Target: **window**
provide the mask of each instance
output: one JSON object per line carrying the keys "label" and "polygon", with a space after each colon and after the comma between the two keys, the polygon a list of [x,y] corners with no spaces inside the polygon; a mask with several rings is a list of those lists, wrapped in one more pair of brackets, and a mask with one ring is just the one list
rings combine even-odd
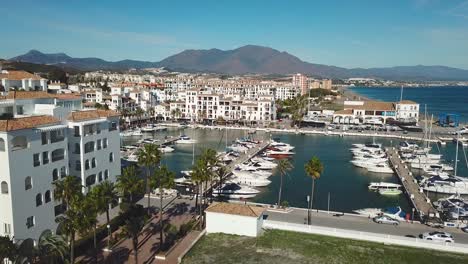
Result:
{"label": "window", "polygon": [[36,207],[41,206],[43,202],[42,198],[42,194],[40,193],[39,192],[36,196]]}
{"label": "window", "polygon": [[33,155],[33,166],[36,167],[40,165],[40,154],[38,153],[34,154]]}
{"label": "window", "polygon": [[67,172],[66,173],[66,168],[64,165],[62,168],[61,166],[60,173],[60,177],[63,178],[66,176]]}
{"label": "window", "polygon": [[46,145],[48,143],[47,136],[47,132],[42,132],[41,135],[42,145]]}
{"label": "window", "polygon": [[8,235],[11,234],[11,225],[7,223],[4,223],[4,234]]}
{"label": "window", "polygon": [[32,188],[32,180],[31,176],[27,176],[25,179],[25,190],[28,190]]}
{"label": "window", "polygon": [[46,151],[42,153],[42,164],[48,164],[49,162],[48,152]]}
{"label": "window", "polygon": [[51,142],[52,143],[63,141],[65,137],[64,136],[64,130],[62,129],[58,129],[60,130],[55,130],[50,132]]}
{"label": "window", "polygon": [[89,160],[86,160],[85,163],[85,170],[88,170],[90,168],[90,164]]}
{"label": "window", "polygon": [[0,138],[0,151],[2,151],[2,152],[6,150],[5,145],[5,140],[2,138]]}
{"label": "window", "polygon": [[52,151],[52,162],[59,161],[59,160],[63,160],[64,158],[65,153],[64,149],[55,149],[57,150]]}
{"label": "window", "polygon": [[94,151],[95,142],[93,141],[91,141],[85,144],[85,153],[88,153]]}
{"label": "window", "polygon": [[60,205],[56,205],[54,208],[54,212],[55,216],[57,216],[65,212],[66,210],[66,206],[63,204],[58,204]]}
{"label": "window", "polygon": [[107,180],[109,176],[109,172],[107,168],[104,172],[104,179],[106,179]]}
{"label": "window", "polygon": [[100,150],[101,148],[101,140],[99,140],[101,139],[97,140],[96,144],[97,146],[97,150]]}
{"label": "window", "polygon": [[74,136],[76,137],[80,137],[80,130],[79,126],[74,126]]}
{"label": "window", "polygon": [[81,163],[78,159],[75,163],[75,170],[77,171],[81,171]]}
{"label": "window", "polygon": [[0,185],[1,193],[2,194],[7,194],[9,193],[8,184],[6,181],[2,181]]}
{"label": "window", "polygon": [[103,141],[103,148],[107,148],[108,143],[107,138],[104,138]]}
{"label": "window", "polygon": [[113,153],[109,153],[109,162],[113,162],[114,160],[114,154]]}
{"label": "window", "polygon": [[84,128],[84,135],[86,136],[95,134],[94,133],[94,125],[86,125],[82,128]]}
{"label": "window", "polygon": [[101,125],[100,124],[96,124],[96,130],[97,134],[100,134],[101,132]]}
{"label": "window", "polygon": [[51,194],[50,190],[47,190],[45,193],[44,197],[45,203],[49,203],[51,200]]}
{"label": "window", "polygon": [[94,158],[92,158],[91,165],[92,168],[95,168],[96,166],[96,159]]}
{"label": "window", "polygon": [[53,180],[53,181],[57,181],[58,179],[58,169],[53,169],[53,174],[52,172]]}
{"label": "window", "polygon": [[11,142],[13,151],[27,148],[28,146],[28,142],[26,137],[24,136],[17,136],[13,138]]}
{"label": "window", "polygon": [[80,154],[80,144],[79,143],[75,143],[74,152],[74,154]]}
{"label": "window", "polygon": [[85,183],[86,181],[86,186],[88,187],[94,184],[95,184],[96,180],[96,176],[97,175],[94,174],[90,175],[86,178]]}
{"label": "window", "polygon": [[34,216],[31,216],[27,218],[26,225],[28,229],[33,227],[35,223],[34,224],[35,220],[34,222]]}
{"label": "window", "polygon": [[103,179],[103,174],[104,173],[100,172],[98,174],[98,180],[100,183]]}
{"label": "window", "polygon": [[109,125],[109,131],[112,131],[117,130],[117,123],[115,122],[110,122]]}

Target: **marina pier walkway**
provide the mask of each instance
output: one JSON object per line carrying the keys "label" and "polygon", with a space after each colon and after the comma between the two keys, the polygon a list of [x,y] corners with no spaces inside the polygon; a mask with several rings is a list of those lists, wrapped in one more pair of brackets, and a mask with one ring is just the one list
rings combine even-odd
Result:
{"label": "marina pier walkway", "polygon": [[386,149],[386,151],[392,166],[407,195],[409,200],[413,207],[416,211],[421,220],[424,216],[430,213],[435,213],[436,211],[425,194],[422,192],[420,187],[410,171],[407,165],[403,162],[395,148],[391,147]]}

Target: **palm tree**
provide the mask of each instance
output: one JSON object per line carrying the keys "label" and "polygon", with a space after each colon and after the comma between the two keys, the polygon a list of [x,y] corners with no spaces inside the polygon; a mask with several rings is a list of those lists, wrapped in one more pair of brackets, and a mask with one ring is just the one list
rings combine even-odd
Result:
{"label": "palm tree", "polygon": [[148,214],[150,214],[150,198],[151,190],[149,182],[149,179],[155,167],[158,167],[162,157],[161,151],[159,149],[156,144],[145,144],[143,148],[138,151],[138,165],[146,167],[146,172],[145,183],[147,198],[147,206]]}
{"label": "palm tree", "polygon": [[143,228],[145,223],[144,215],[144,211],[142,207],[138,205],[131,205],[126,213],[128,216],[123,227],[123,230],[127,237],[132,239],[132,243],[134,254],[134,263],[138,264],[138,246],[139,242],[138,239],[139,235]]}
{"label": "palm tree", "polygon": [[156,185],[159,189],[160,201],[159,215],[160,231],[160,244],[163,245],[163,236],[164,228],[163,224],[164,224],[162,217],[163,217],[163,192],[164,188],[173,188],[175,184],[174,180],[175,178],[175,173],[169,170],[168,167],[163,165],[155,171],[155,172],[151,178],[151,184],[152,188],[156,188]]}
{"label": "palm tree", "polygon": [[50,232],[45,232],[39,239],[38,244],[36,249],[39,260],[39,263],[64,263],[67,252],[67,245],[63,237],[58,235],[54,235]]}
{"label": "palm tree", "polygon": [[14,260],[17,256],[17,248],[14,242],[7,236],[0,236],[0,260],[9,259],[10,261],[14,261]]}
{"label": "palm tree", "polygon": [[60,201],[65,205],[67,209],[74,202],[75,202],[81,198],[82,192],[81,193],[82,187],[81,182],[79,178],[74,176],[67,176],[62,180],[53,182],[54,188],[54,199]]}
{"label": "palm tree", "polygon": [[58,216],[55,220],[59,225],[59,229],[58,233],[65,235],[68,238],[70,255],[70,263],[74,263],[74,247],[75,239],[77,231],[80,227],[79,219],[80,217],[79,212],[70,207],[63,214]]}
{"label": "palm tree", "polygon": [[305,171],[312,179],[312,180],[311,200],[308,212],[308,224],[310,224],[310,209],[312,209],[314,196],[315,182],[315,180],[319,179],[324,168],[322,163],[318,157],[314,156],[305,164]]}
{"label": "palm tree", "polygon": [[134,196],[142,193],[144,186],[144,181],[138,177],[139,170],[134,164],[123,169],[123,174],[118,176],[117,177],[117,182],[115,186],[120,196],[125,197],[129,203],[133,203]]}
{"label": "palm tree", "polygon": [[136,117],[137,115],[138,125],[141,125],[141,117],[143,116],[144,112],[144,110],[139,107],[138,107],[135,112]]}
{"label": "palm tree", "polygon": [[[106,213],[106,217],[107,225],[108,226],[110,222],[110,217],[109,213],[110,209],[110,205],[116,201],[118,196],[114,183],[105,180],[105,181],[91,189],[90,193],[87,195],[91,198],[95,205],[98,213]],[[110,236],[109,239],[113,239]]]}
{"label": "palm tree", "polygon": [[283,179],[286,174],[288,174],[288,170],[289,172],[293,167],[293,166],[288,159],[283,159],[279,161],[278,164],[277,168],[280,175],[280,183],[278,197],[278,207],[281,206],[281,199],[283,183]]}

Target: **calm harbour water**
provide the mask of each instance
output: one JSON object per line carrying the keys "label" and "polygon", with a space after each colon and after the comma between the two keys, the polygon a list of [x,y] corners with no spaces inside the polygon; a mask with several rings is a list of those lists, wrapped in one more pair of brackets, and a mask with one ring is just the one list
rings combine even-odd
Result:
{"label": "calm harbour water", "polygon": [[[425,87],[403,88],[403,99],[412,100],[417,102],[421,105],[420,109],[424,112],[424,106],[427,105],[427,112],[435,114],[435,118],[438,118],[438,114],[443,113],[456,113],[460,114],[460,120],[464,123],[468,123],[468,87],[456,86],[454,87],[445,86],[441,87]],[[401,91],[399,87],[354,87],[350,90],[356,93],[375,100],[391,101],[395,102],[400,100],[400,93]]]}
{"label": "calm harbour water", "polygon": [[[352,156],[349,150],[353,143],[363,143],[372,141],[372,138],[356,137],[341,137],[317,135],[271,134],[272,137],[295,146],[294,152],[296,152],[291,161],[294,167],[285,178],[283,190],[283,200],[288,201],[291,206],[303,207],[307,206],[306,196],[310,194],[312,180],[304,173],[304,163],[314,155],[318,156],[324,164],[324,171],[321,177],[316,183],[316,191],[314,203],[314,208],[327,209],[328,194],[330,193],[330,210],[349,212],[356,209],[371,207],[383,207],[399,205],[406,209],[409,207],[406,197],[402,195],[394,197],[386,197],[373,192],[369,192],[367,188],[369,182],[376,181],[397,182],[397,177],[387,174],[369,173],[365,170],[354,167],[350,162]],[[168,131],[155,134],[154,137],[160,139],[167,135],[172,136],[186,135],[199,141],[195,146],[195,158],[200,154],[203,148],[211,148],[221,151],[225,150],[226,142],[226,130],[208,129],[169,129]],[[175,145],[176,152],[165,154],[162,163],[166,165],[180,176],[180,171],[189,169],[192,164],[192,145]],[[269,179],[273,182],[267,187],[262,189],[262,193],[255,197],[253,201],[272,204],[276,203],[280,178],[276,171]],[[446,147],[441,148],[441,153],[449,160],[453,160],[455,153],[455,145],[449,142]],[[237,130],[229,130],[227,134],[228,144],[237,138],[246,137],[246,132]],[[459,174],[468,176],[463,154],[460,152]],[[375,138],[376,142],[386,145],[396,145],[399,141]],[[270,138],[267,134],[258,132],[253,137],[260,140]],[[125,143],[130,143],[136,141],[127,139]],[[435,147],[434,151],[438,152]]]}

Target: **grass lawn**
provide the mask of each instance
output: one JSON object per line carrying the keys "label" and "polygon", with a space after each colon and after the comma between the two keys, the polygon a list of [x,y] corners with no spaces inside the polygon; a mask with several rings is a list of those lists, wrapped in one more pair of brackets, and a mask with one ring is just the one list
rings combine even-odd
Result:
{"label": "grass lawn", "polygon": [[462,255],[421,249],[396,246],[346,239],[276,230],[267,231],[259,238],[252,238],[221,234],[210,234],[201,239],[183,259],[183,264],[210,263],[259,263],[272,264],[279,263],[283,264],[296,263],[395,263],[401,264],[406,263],[422,263],[426,264],[433,263],[441,263],[445,264],[456,263],[468,263],[468,255]]}

